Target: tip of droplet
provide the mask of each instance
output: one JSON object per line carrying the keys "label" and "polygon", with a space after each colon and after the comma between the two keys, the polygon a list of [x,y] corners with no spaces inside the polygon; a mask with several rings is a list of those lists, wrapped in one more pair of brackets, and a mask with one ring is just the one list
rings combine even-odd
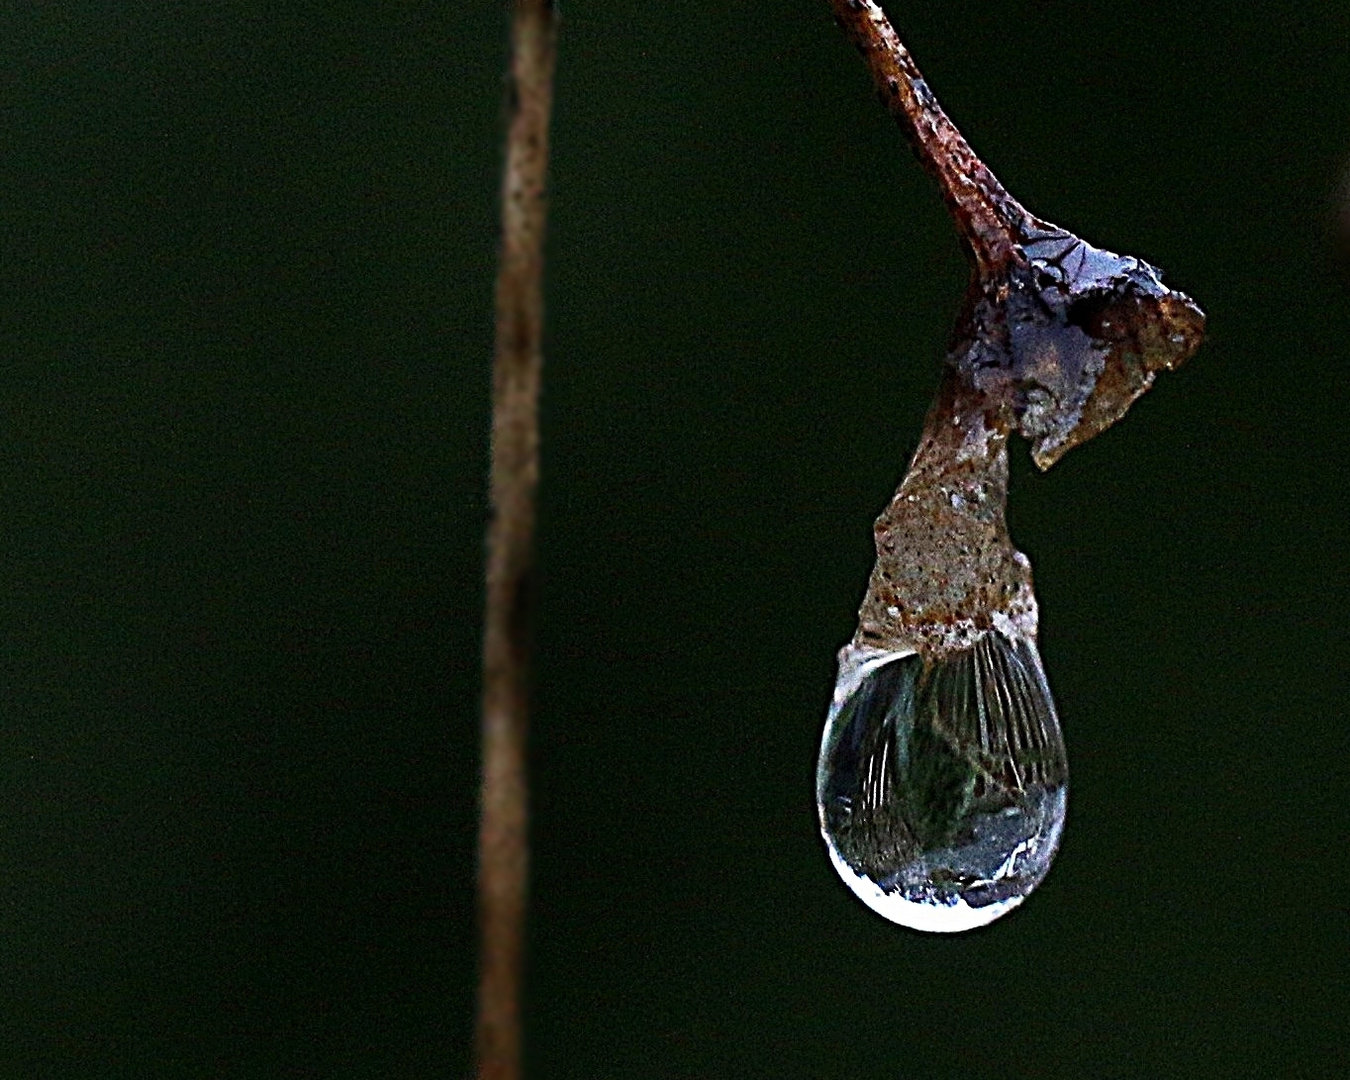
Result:
{"label": "tip of droplet", "polygon": [[832,862],[843,881],[866,906],[892,923],[926,933],[958,933],[980,928],[993,922],[1021,904],[1025,895],[1012,895],[1000,901],[976,907],[955,896],[948,902],[915,902],[898,892],[887,892],[868,877],[857,874],[841,857],[822,829]]}

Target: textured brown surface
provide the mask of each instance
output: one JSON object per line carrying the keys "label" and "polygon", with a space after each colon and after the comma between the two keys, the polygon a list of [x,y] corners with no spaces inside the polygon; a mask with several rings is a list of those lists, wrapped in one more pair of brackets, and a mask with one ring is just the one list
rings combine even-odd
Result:
{"label": "textured brown surface", "polygon": [[1026,634],[1035,634],[1035,608],[1028,560],[1012,547],[1005,520],[1008,475],[1007,442],[1011,417],[1007,408],[968,387],[960,374],[950,369],[927,421],[923,438],[900,488],[875,525],[877,559],[860,615],[856,644],[899,650],[916,649],[934,657],[965,648],[992,626],[995,615],[1007,618]]}
{"label": "textured brown surface", "polygon": [[1198,348],[1204,334],[1204,315],[1189,298],[1162,285],[1160,272],[1142,260],[1101,250],[1033,216],[1007,192],[948,119],[879,7],[868,0],[831,0],[833,13],[868,65],[881,97],[939,186],[972,258],[972,280],[953,337],[939,394],[929,414],[920,446],[896,495],[876,523],[877,560],[862,608],[855,644],[918,651],[935,658],[969,647],[993,625],[1034,639],[1037,618],[1029,562],[1012,545],[1006,529],[1007,439],[1015,430],[1030,441],[1033,460],[1042,469],[1121,418],[1160,370],[1176,368]]}

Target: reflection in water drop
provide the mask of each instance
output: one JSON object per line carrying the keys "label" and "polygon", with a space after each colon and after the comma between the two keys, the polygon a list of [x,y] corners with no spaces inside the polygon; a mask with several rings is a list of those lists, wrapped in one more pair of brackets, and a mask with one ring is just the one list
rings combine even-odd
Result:
{"label": "reflection in water drop", "polygon": [[841,650],[839,678],[824,734],[817,773],[817,797],[821,828],[835,866],[847,884],[871,909],[899,924],[926,931],[957,932],[985,925],[1017,906],[1045,878],[1060,841],[1067,795],[1067,765],[1060,727],[1034,642],[989,630],[967,649],[926,665],[920,654],[887,652],[850,645]]}

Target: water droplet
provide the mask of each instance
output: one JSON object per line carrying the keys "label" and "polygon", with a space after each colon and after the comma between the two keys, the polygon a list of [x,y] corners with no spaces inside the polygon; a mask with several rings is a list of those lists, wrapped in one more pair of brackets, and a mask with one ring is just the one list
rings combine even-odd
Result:
{"label": "water droplet", "polygon": [[863,902],[889,920],[921,931],[954,932],[986,925],[1019,905],[1044,878],[1057,850],[1065,816],[1068,771],[1061,731],[1035,643],[989,630],[969,648],[926,664],[920,654],[889,652],[850,645],[841,651],[839,677],[824,733],[817,773],[817,798],[822,832],[840,876]]}

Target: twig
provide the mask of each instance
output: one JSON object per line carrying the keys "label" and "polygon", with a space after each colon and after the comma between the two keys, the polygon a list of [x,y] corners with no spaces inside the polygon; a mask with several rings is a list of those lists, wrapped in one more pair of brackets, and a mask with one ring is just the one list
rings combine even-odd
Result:
{"label": "twig", "polygon": [[975,258],[981,276],[1006,261],[1017,238],[1035,219],[1015,200],[977,156],[943,110],[880,7],[869,0],[829,0],[836,19],[866,61],[884,106],[901,126],[927,171],[937,179],[950,211]]}
{"label": "twig", "polygon": [[542,274],[548,134],[555,52],[555,20],[550,0],[515,0],[512,19],[508,134],[502,201],[503,231],[496,301],[491,483],[491,520],[487,535],[486,609],[483,660],[483,761],[478,877],[481,947],[476,1043],[479,1077],[512,1080],[520,1074],[520,989],[528,860],[525,749],[529,655],[529,579],[533,563],[534,501],[538,478],[538,405],[542,356]]}
{"label": "twig", "polygon": [[1162,284],[1161,272],[1141,260],[1096,249],[1071,233],[1031,215],[996,179],[945,114],[881,9],[871,0],[829,0],[835,18],[864,57],[884,105],[902,127],[926,169],[937,179],[948,208],[973,259],[974,272],[948,358],[988,405],[997,399],[1001,425],[1014,424],[1031,443],[1033,460],[1044,470],[1069,450],[1120,419],[1134,400],[1151,386],[1156,371],[1174,369],[1193,353],[1203,339],[1205,316],[1189,297]]}
{"label": "twig", "polygon": [[[821,828],[841,877],[875,912],[914,929],[945,932],[973,929],[1016,907],[1046,875],[1064,820],[1068,761],[1037,648],[1037,610],[1028,559],[1014,548],[1006,524],[1009,439],[1015,431],[1029,442],[1033,461],[1042,469],[1120,419],[1161,370],[1171,370],[1195,353],[1204,335],[1205,316],[1188,296],[1164,286],[1160,271],[1139,259],[1104,251],[1027,213],[979,160],[939,105],[880,8],[869,0],[829,0],[836,19],[863,54],[885,107],[899,121],[928,171],[935,176],[975,266],[945,360],[939,390],[901,487],[874,525],[877,558],[853,642],[840,652],[840,679],[822,747],[817,780]],[[1009,825],[1008,842],[980,850],[950,842],[993,806]],[[899,713],[909,716],[903,749],[888,757]],[[980,792],[977,802],[952,802],[950,792],[963,785]],[[889,654],[892,676],[861,666]],[[942,734],[918,740],[921,723]]]}

